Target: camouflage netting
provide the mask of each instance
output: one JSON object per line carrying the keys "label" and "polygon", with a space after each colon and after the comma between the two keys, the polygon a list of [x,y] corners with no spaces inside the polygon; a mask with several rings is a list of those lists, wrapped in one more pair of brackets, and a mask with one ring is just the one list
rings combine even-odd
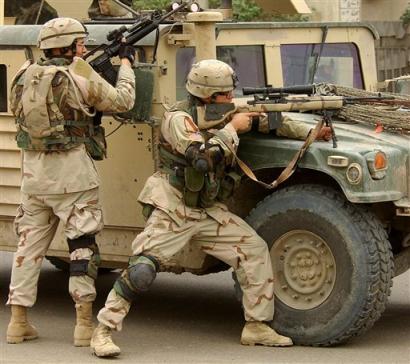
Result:
{"label": "camouflage netting", "polygon": [[368,124],[376,126],[382,125],[384,130],[406,134],[410,134],[410,96],[387,93],[383,93],[371,92],[359,89],[324,83],[316,85],[317,94],[326,95],[335,95],[349,97],[368,97],[387,96],[394,96],[394,101],[390,100],[385,103],[361,103],[345,105],[340,111],[338,116],[347,121]]}

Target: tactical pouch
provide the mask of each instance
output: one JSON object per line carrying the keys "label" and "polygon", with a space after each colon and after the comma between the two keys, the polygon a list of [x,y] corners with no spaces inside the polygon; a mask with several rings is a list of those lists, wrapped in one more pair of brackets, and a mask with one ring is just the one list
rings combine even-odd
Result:
{"label": "tactical pouch", "polygon": [[209,207],[213,205],[215,200],[218,195],[219,189],[220,189],[220,185],[219,180],[211,180],[208,175],[205,179],[205,187],[201,192],[201,202],[200,200],[201,207]]}
{"label": "tactical pouch", "polygon": [[143,205],[142,214],[146,222],[148,220],[152,213],[155,209],[156,208],[152,205],[148,204],[145,204]]}
{"label": "tactical pouch", "polygon": [[20,129],[20,130],[17,131],[16,138],[17,146],[22,149],[28,149],[31,144],[31,139],[28,133]]}
{"label": "tactical pouch", "polygon": [[107,155],[107,145],[105,137],[105,129],[101,126],[94,126],[94,131],[93,135],[89,137],[89,140],[85,143],[87,151],[94,160],[103,160]]}
{"label": "tactical pouch", "polygon": [[203,172],[200,172],[196,170],[192,167],[187,167],[186,166],[184,175],[185,175],[185,188],[192,192],[199,192],[203,188],[205,181],[205,176]]}
{"label": "tactical pouch", "polygon": [[218,198],[220,201],[224,201],[231,197],[232,196],[234,191],[239,187],[241,181],[241,177],[238,173],[231,171],[225,175],[221,182],[220,188],[218,192]]}

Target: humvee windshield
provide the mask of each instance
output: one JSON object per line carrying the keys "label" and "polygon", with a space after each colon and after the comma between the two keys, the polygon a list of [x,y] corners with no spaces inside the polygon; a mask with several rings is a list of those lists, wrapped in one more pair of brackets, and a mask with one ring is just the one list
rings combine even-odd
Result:
{"label": "humvee windshield", "polygon": [[313,83],[327,82],[352,87],[363,89],[363,80],[357,47],[351,43],[330,43],[324,44],[317,70],[312,81],[311,74],[315,62],[320,50],[321,44],[291,44],[281,45],[281,57],[283,73],[284,86],[288,86]]}
{"label": "humvee windshield", "polygon": [[[322,52],[314,78],[311,80],[311,73],[320,49],[321,44],[281,44],[281,57],[284,86],[299,85],[304,84],[326,82],[363,89],[364,85],[357,47],[352,43],[334,43],[332,44],[324,44]],[[235,69],[240,83],[235,91],[236,98],[242,96],[241,87],[258,87],[266,85],[266,67],[270,67],[269,60],[264,58],[264,45],[247,45],[243,46],[217,46],[217,58],[231,65]],[[180,48],[177,53],[177,68],[176,72],[177,82],[177,101],[186,98],[185,82],[186,77],[195,58],[194,48]]]}

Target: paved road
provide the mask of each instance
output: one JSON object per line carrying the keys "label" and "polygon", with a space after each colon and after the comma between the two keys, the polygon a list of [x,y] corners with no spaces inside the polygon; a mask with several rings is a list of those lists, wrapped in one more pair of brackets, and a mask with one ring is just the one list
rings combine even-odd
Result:
{"label": "paved road", "polygon": [[[133,305],[123,331],[114,337],[122,349],[122,355],[114,360],[118,363],[293,363],[410,363],[410,272],[395,278],[390,304],[383,316],[368,333],[341,347],[329,348],[292,347],[286,348],[244,347],[238,343],[243,322],[241,309],[234,296],[230,272],[200,277],[188,274],[177,276],[170,274],[160,274],[151,291],[145,294]],[[7,345],[4,340],[9,314],[7,307],[0,305],[0,364],[26,363],[30,364],[101,363],[105,361],[90,355],[88,348],[74,348],[71,344],[74,321],[74,308],[67,291],[67,276],[44,262],[40,282],[38,302],[30,312],[31,319],[42,336],[37,340],[18,345]],[[0,300],[5,303],[10,275],[11,253],[0,253]],[[116,277],[115,272],[100,277],[97,287],[99,294],[95,307],[101,307]]]}

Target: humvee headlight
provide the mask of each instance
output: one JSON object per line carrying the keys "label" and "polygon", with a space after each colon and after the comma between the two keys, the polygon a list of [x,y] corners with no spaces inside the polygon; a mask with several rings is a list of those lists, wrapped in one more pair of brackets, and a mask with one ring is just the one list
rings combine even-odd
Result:
{"label": "humvee headlight", "polygon": [[388,167],[388,163],[386,154],[384,152],[380,151],[373,151],[366,154],[365,157],[370,174],[373,179],[382,179],[386,176],[386,172]]}
{"label": "humvee headlight", "polygon": [[193,12],[198,12],[200,11],[200,7],[198,3],[192,3],[190,6],[190,11]]}
{"label": "humvee headlight", "polygon": [[[198,3],[194,2],[189,5],[189,11],[192,12],[199,12],[201,9]],[[172,10],[174,10],[178,8],[181,4],[181,2],[173,2],[171,6]]]}
{"label": "humvee headlight", "polygon": [[360,183],[363,175],[362,168],[359,163],[351,163],[347,169],[346,174],[346,176],[349,182],[350,183],[355,185]]}

